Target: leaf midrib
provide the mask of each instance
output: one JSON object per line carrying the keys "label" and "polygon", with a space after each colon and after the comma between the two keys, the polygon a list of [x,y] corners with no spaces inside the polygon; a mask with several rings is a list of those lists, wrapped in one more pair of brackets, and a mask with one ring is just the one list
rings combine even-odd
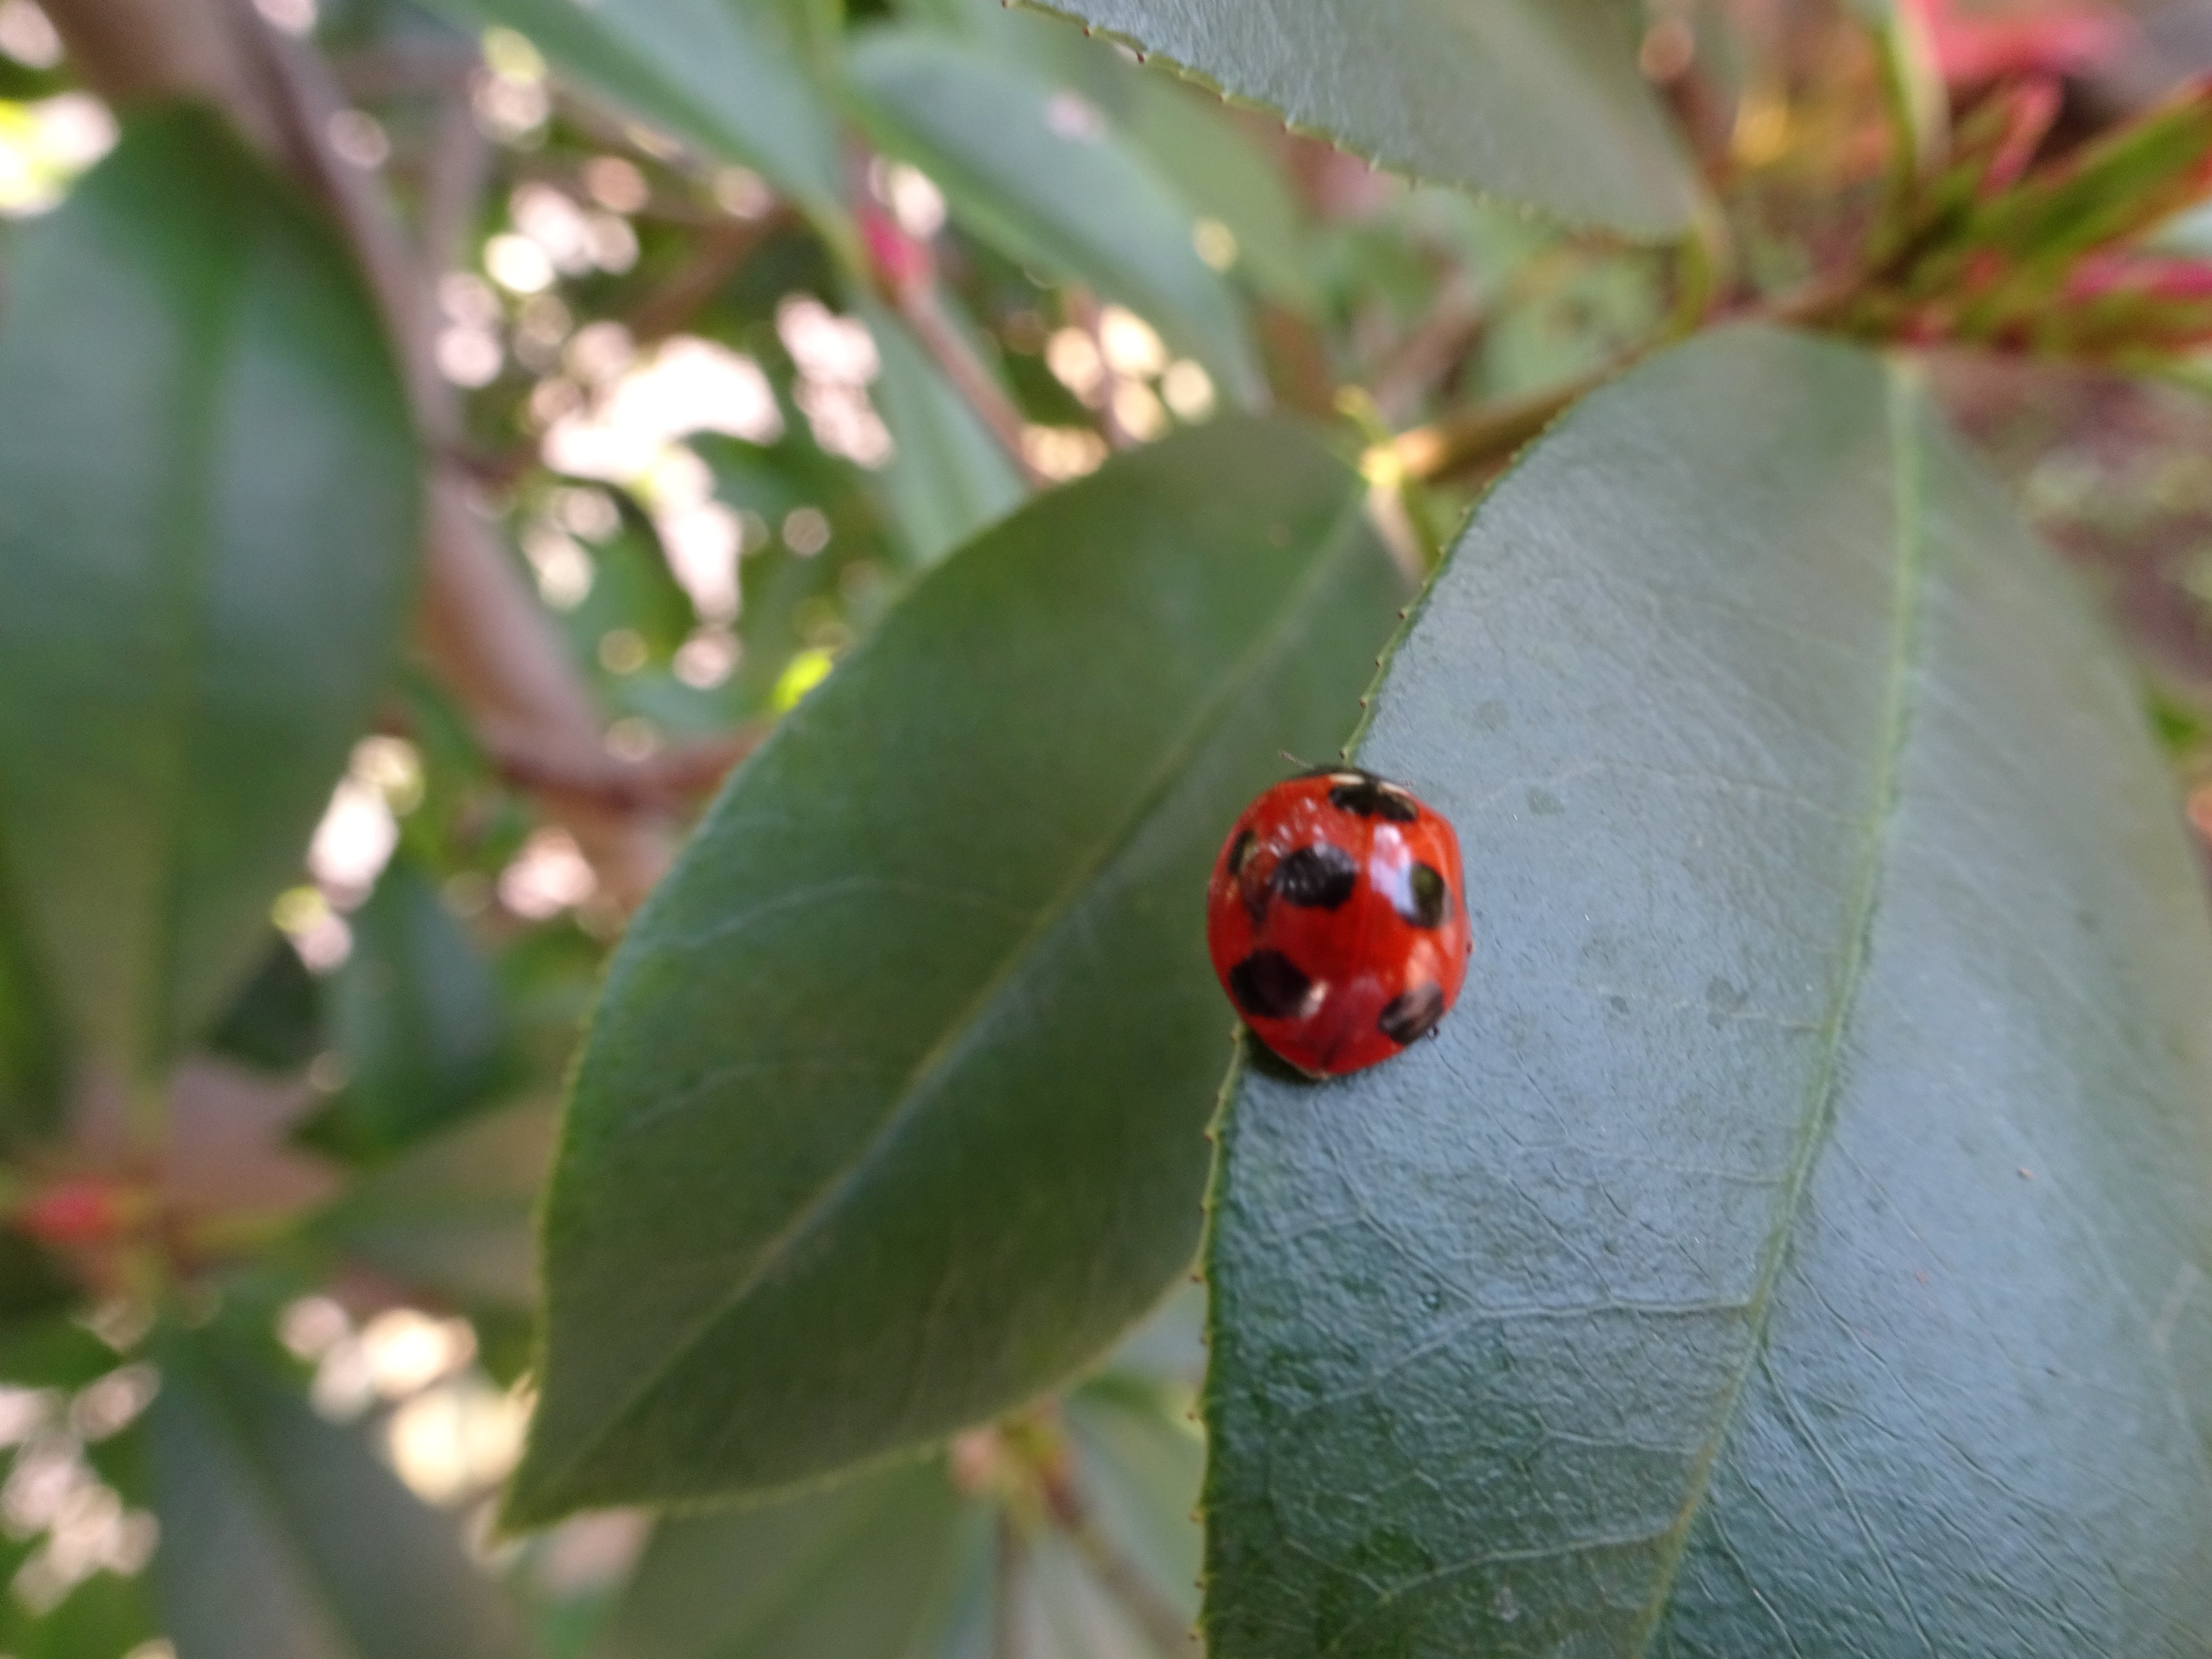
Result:
{"label": "leaf midrib", "polygon": [[749,1270],[715,1304],[554,1471],[537,1483],[539,1492],[556,1492],[619,1427],[663,1386],[716,1328],[730,1316],[864,1180],[931,1094],[939,1077],[989,1020],[991,1010],[1030,955],[1052,934],[1077,901],[1117,859],[1149,821],[1155,805],[1181,781],[1193,759],[1292,636],[1326,580],[1362,539],[1356,532],[1364,509],[1364,492],[1355,488],[1321,539],[1321,550],[1276,613],[1221,683],[1221,686],[1171,742],[1133,804],[1041,909],[1029,929],[1010,946],[998,969],[913,1067],[855,1157],[820,1186],[767,1243]]}
{"label": "leaf midrib", "polygon": [[1832,1125],[1842,1084],[1842,1049],[1865,978],[1899,793],[1902,758],[1909,741],[1928,575],[1923,458],[1914,436],[1917,386],[1911,371],[1893,360],[1885,365],[1897,544],[1891,647],[1869,820],[1844,933],[1844,952],[1820,1038],[1820,1049],[1801,1128],[1782,1186],[1778,1217],[1769,1234],[1747,1307],[1750,1340],[1699,1453],[1678,1516],[1663,1535],[1668,1547],[1632,1651],[1647,1656],[1670,1603],[1693,1524],[1701,1512],[1749,1378],[1763,1362],[1771,1304],[1814,1166]]}

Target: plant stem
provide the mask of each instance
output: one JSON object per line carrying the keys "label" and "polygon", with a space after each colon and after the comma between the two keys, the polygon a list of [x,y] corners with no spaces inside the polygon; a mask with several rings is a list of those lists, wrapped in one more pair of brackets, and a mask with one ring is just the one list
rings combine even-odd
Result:
{"label": "plant stem", "polygon": [[1199,1650],[1199,1640],[1188,1620],[1158,1590],[1143,1571],[1098,1524],[1076,1480],[1071,1449],[1040,1470],[1047,1515],[1080,1554],[1101,1585],[1165,1659],[1187,1659]]}
{"label": "plant stem", "polygon": [[997,1515],[996,1534],[997,1571],[994,1577],[991,1659],[1025,1659],[1021,1638],[1020,1591],[1026,1571],[1026,1547],[1010,1508],[1001,1504]]}
{"label": "plant stem", "polygon": [[1025,423],[1018,410],[945,311],[934,282],[910,282],[899,284],[892,295],[894,305],[929,355],[1032,488],[1042,487],[1048,483],[1029,459],[1022,443]]}
{"label": "plant stem", "polygon": [[1376,482],[1429,481],[1465,471],[1508,454],[1534,436],[1576,400],[1616,374],[1626,364],[1618,362],[1566,384],[1455,411],[1426,425],[1412,428],[1369,453],[1367,471]]}

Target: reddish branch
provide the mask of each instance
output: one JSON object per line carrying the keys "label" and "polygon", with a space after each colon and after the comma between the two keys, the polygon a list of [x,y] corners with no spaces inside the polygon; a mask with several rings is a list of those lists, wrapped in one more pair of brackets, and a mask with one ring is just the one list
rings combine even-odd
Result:
{"label": "reddish branch", "polygon": [[494,770],[507,782],[544,797],[566,799],[617,813],[671,812],[708,793],[767,736],[767,723],[757,723],[724,738],[678,746],[644,760],[627,762],[603,755],[597,763],[579,769],[571,756],[538,754],[524,748],[495,751],[489,756]]}

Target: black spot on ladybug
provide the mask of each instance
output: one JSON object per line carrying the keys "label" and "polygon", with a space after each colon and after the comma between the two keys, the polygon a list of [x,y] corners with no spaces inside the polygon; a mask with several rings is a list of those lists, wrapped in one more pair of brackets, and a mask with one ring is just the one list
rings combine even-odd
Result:
{"label": "black spot on ladybug", "polygon": [[1276,892],[1287,902],[1298,907],[1334,910],[1351,899],[1357,884],[1359,866],[1352,855],[1334,845],[1324,842],[1296,849],[1278,864],[1270,879]]}
{"label": "black spot on ladybug", "polygon": [[1403,888],[1391,894],[1394,908],[1411,927],[1433,930],[1444,921],[1449,897],[1448,883],[1440,872],[1425,862],[1415,862],[1408,872]]}
{"label": "black spot on ladybug", "polygon": [[1289,1018],[1304,1012],[1313,983],[1282,951],[1264,948],[1248,956],[1233,967],[1229,976],[1230,992],[1241,1010],[1250,1018],[1272,1019]]}
{"label": "black spot on ladybug", "polygon": [[1369,774],[1361,773],[1334,784],[1328,795],[1331,805],[1364,817],[1380,817],[1396,823],[1410,823],[1419,818],[1419,808],[1403,791]]}
{"label": "black spot on ladybug", "polygon": [[1240,876],[1256,844],[1255,831],[1246,829],[1239,834],[1231,846],[1225,859],[1224,868],[1228,876],[1233,879]]}
{"label": "black spot on ladybug", "polygon": [[1402,1046],[1409,1045],[1435,1029],[1444,1011],[1444,997],[1441,986],[1432,982],[1413,987],[1393,1000],[1383,1010],[1378,1018],[1378,1027],[1385,1036]]}

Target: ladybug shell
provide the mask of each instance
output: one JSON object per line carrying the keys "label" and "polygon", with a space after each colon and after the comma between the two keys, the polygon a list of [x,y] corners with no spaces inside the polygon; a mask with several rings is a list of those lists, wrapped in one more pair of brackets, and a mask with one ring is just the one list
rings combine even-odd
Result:
{"label": "ladybug shell", "polygon": [[1208,946],[1217,975],[1249,1028],[1275,1054],[1310,1075],[1339,1075],[1387,1060],[1433,1030],[1459,994],[1471,948],[1457,837],[1448,821],[1400,786],[1349,767],[1317,770],[1271,787],[1249,806],[1229,833],[1208,884]]}

